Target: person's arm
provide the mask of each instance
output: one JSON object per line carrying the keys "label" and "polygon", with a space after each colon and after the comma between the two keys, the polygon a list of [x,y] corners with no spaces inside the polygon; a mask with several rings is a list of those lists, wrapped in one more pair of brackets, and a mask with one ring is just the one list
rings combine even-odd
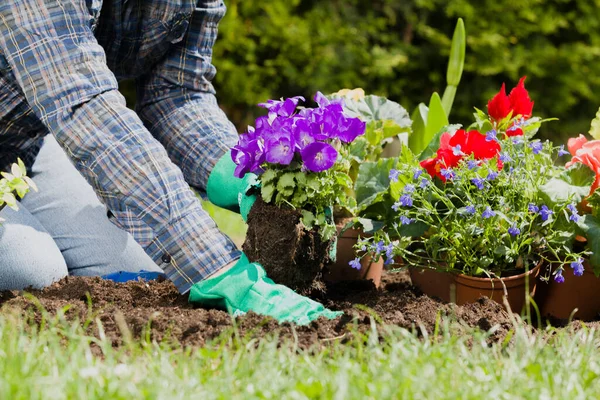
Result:
{"label": "person's arm", "polygon": [[219,231],[185,181],[181,171],[170,160],[164,148],[147,130],[137,115],[126,107],[124,99],[119,93],[116,79],[106,65],[104,52],[95,39],[89,25],[90,18],[84,2],[71,0],[34,1],[30,0],[15,0],[0,3],[0,52],[5,56],[20,87],[35,113],[48,128],[107,207],[117,225],[129,231],[184,294],[196,283],[239,258],[239,253],[231,241]]}
{"label": "person's arm", "polygon": [[209,1],[199,0],[193,14],[186,32],[181,41],[173,45],[166,58],[156,65],[144,79],[139,81],[137,111],[148,129],[166,148],[172,161],[180,167],[188,183],[202,191],[206,190],[208,178],[215,165],[237,141],[238,135],[236,129],[218,105],[211,82],[217,72],[212,63],[212,50],[217,34],[218,24],[225,13],[225,6],[222,1]]}

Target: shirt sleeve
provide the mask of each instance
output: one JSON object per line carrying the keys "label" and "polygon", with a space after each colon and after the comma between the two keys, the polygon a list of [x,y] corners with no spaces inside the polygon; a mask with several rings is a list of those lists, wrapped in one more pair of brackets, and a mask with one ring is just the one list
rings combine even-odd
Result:
{"label": "shirt sleeve", "polygon": [[50,0],[44,1],[14,0],[0,3],[0,50],[6,58],[17,82],[33,111],[48,128],[107,207],[115,223],[132,234],[154,261],[161,267],[182,293],[187,292],[191,286],[240,256],[231,240],[221,234],[185,181],[180,169],[171,162],[163,146],[154,139],[134,112],[126,108],[124,98],[119,94],[116,79],[107,66],[103,49],[96,41],[89,25],[90,17],[83,1]]}
{"label": "shirt sleeve", "polygon": [[150,73],[139,83],[137,110],[148,129],[165,147],[172,161],[180,167],[189,184],[204,191],[211,170],[224,153],[236,144],[238,137],[236,129],[218,105],[211,82],[217,72],[212,63],[212,48],[216,39],[219,22],[225,14],[225,4],[221,1],[213,1],[199,0],[194,10],[186,31],[180,40],[174,43],[166,58],[156,65]]}

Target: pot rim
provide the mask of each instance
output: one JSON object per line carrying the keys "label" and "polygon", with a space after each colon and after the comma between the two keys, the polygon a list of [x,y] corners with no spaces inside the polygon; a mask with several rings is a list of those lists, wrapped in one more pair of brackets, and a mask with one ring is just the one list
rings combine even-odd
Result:
{"label": "pot rim", "polygon": [[466,281],[483,282],[495,281],[498,282],[501,280],[505,282],[511,282],[520,279],[525,276],[533,273],[539,270],[544,263],[542,259],[536,264],[534,268],[519,274],[506,277],[497,278],[479,277],[475,277],[467,275],[468,274],[457,273],[450,270],[444,271],[435,268],[423,267],[409,267],[409,270],[430,270],[435,271],[441,273],[445,273],[454,275],[457,279],[461,279]]}
{"label": "pot rim", "polygon": [[500,285],[504,284],[504,286],[511,287],[519,286],[521,281],[527,276],[531,276],[532,275],[536,278],[543,263],[541,260],[536,266],[528,271],[524,272],[520,274],[507,277],[497,278],[488,278],[472,277],[468,275],[464,274],[457,274],[455,279],[457,283],[460,283],[464,285],[470,285],[478,287],[487,286],[491,282],[495,286],[496,284]]}

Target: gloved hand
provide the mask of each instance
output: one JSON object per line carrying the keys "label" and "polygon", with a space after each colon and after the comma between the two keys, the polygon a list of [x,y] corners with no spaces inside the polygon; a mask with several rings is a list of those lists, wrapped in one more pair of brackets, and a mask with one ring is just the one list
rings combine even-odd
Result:
{"label": "gloved hand", "polygon": [[243,178],[238,178],[234,176],[236,166],[231,157],[231,152],[229,151],[222,156],[213,169],[209,177],[206,190],[209,201],[218,206],[241,214],[244,221],[246,221],[251,208],[255,201],[259,192],[260,183],[254,173],[246,173]]}
{"label": "gloved hand", "polygon": [[251,263],[243,253],[241,258],[231,269],[216,277],[199,282],[192,286],[189,296],[189,302],[226,309],[229,313],[235,315],[249,311],[273,317],[280,322],[293,322],[299,325],[305,325],[321,316],[331,319],[341,316],[343,312],[335,312],[327,309],[321,304],[300,295],[285,286],[276,284],[266,276],[264,269],[258,263]]}

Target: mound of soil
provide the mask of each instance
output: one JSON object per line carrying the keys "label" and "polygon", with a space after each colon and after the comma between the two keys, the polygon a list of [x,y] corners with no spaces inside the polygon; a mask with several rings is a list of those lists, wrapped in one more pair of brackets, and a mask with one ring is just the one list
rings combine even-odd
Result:
{"label": "mound of soil", "polygon": [[330,261],[328,251],[333,242],[323,242],[319,234],[314,230],[306,231],[300,220],[302,215],[296,210],[280,208],[267,204],[259,197],[249,213],[248,220],[248,228],[243,248],[244,252],[251,262],[258,262],[265,268],[267,275],[274,281],[289,287],[303,294],[324,290],[325,286],[322,280],[323,269]]}
{"label": "mound of soil", "polygon": [[[170,281],[116,283],[98,278],[68,277],[45,289],[29,291],[40,301],[33,301],[17,291],[0,292],[1,313],[22,312],[31,316],[38,323],[43,316],[39,304],[52,316],[70,305],[65,314],[67,319],[92,320],[96,323],[88,324],[89,335],[99,335],[98,326],[100,322],[105,336],[112,340],[114,346],[120,346],[126,337],[149,338],[156,341],[169,341],[188,346],[203,346],[207,341],[231,330],[234,322],[227,313],[219,310],[198,308],[188,304],[186,296],[181,296]],[[366,332],[371,329],[371,321],[375,320],[379,324],[389,324],[430,334],[434,332],[439,316],[452,316],[461,323],[457,327],[477,327],[488,331],[493,325],[497,328],[490,341],[503,340],[512,326],[509,316],[499,304],[483,298],[478,302],[463,306],[446,304],[422,294],[410,285],[407,273],[385,274],[381,289],[375,290],[370,283],[344,284],[330,287],[324,304],[331,309],[343,310],[346,314],[334,320],[321,319],[303,327],[286,324],[279,325],[275,320],[251,313],[235,319],[239,335],[259,338],[277,332],[281,338],[294,338],[301,348],[347,340],[355,330]]]}

